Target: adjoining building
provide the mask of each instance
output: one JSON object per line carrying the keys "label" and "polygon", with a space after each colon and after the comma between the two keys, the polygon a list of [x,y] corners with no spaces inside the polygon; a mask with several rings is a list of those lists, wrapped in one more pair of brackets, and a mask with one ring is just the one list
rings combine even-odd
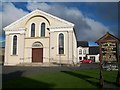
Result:
{"label": "adjoining building", "polygon": [[4,28],[5,33],[6,37],[5,50],[5,58],[4,65],[15,65],[25,63],[59,63],[68,64],[77,63],[77,53],[76,55],[77,49],[77,45],[75,33],[74,28],[74,24],[70,22],[64,20],[52,15],[45,12],[37,9],[38,10],[33,11],[27,15],[9,25]]}
{"label": "adjoining building", "polygon": [[93,62],[99,62],[99,46],[89,46],[89,55],[88,53],[87,58],[93,60]]}
{"label": "adjoining building", "polygon": [[90,59],[94,62],[99,62],[99,47],[97,46],[89,46],[87,41],[77,41],[77,47],[78,51],[77,49],[78,58],[78,62],[81,60]]}
{"label": "adjoining building", "polygon": [[86,55],[87,56],[88,53],[89,55],[89,49],[88,42],[86,41],[77,41],[77,46],[78,50],[77,55],[78,53],[78,63],[80,59],[81,60],[87,59]]}
{"label": "adjoining building", "polygon": [[0,47],[0,64],[3,64],[4,60],[5,47]]}

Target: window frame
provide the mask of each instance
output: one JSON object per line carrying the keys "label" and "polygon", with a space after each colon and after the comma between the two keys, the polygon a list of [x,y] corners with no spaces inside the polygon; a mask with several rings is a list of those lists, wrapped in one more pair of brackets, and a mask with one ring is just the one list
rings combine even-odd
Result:
{"label": "window frame", "polygon": [[84,54],[86,54],[86,50],[84,48],[83,53]]}
{"label": "window frame", "polygon": [[[12,39],[11,48],[11,55],[18,55],[18,39],[18,35],[12,35]],[[14,42],[14,36],[16,36],[17,37],[16,46],[16,54],[13,53],[13,49],[14,45],[13,46]]]}
{"label": "window frame", "polygon": [[[79,49],[79,55],[82,55],[82,49]],[[81,54],[80,52],[81,50]]]}
{"label": "window frame", "polygon": [[[64,55],[65,53],[65,37],[64,33],[59,33],[58,36],[58,54],[60,55]],[[61,54],[60,52],[60,34],[64,35],[63,36],[63,41],[62,40],[61,42],[63,42],[63,51]]]}
{"label": "window frame", "polygon": [[[35,37],[36,35],[36,25],[33,21],[30,25],[30,37]],[[35,28],[34,32],[34,36],[32,36],[32,24],[34,24],[34,30]]]}
{"label": "window frame", "polygon": [[[41,23],[40,24],[40,37],[45,37],[46,31],[46,24],[47,23],[43,22]],[[42,30],[43,32],[42,28],[42,24],[44,24],[44,35],[42,35]]]}

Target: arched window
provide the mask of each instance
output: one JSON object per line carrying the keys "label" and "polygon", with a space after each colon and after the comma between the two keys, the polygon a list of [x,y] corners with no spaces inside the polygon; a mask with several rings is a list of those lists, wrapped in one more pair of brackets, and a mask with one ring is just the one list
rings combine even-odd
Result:
{"label": "arched window", "polygon": [[41,26],[41,36],[45,36],[45,23],[42,23]]}
{"label": "arched window", "polygon": [[32,23],[31,26],[31,37],[35,37],[35,23]]}
{"label": "arched window", "polygon": [[59,35],[59,54],[64,54],[64,36],[61,32]]}
{"label": "arched window", "polygon": [[79,52],[79,54],[82,54],[82,49],[80,49]]}
{"label": "arched window", "polygon": [[17,38],[16,34],[13,38],[13,55],[16,55],[17,53]]}
{"label": "arched window", "polygon": [[85,51],[84,49],[83,54],[86,54],[86,50]]}

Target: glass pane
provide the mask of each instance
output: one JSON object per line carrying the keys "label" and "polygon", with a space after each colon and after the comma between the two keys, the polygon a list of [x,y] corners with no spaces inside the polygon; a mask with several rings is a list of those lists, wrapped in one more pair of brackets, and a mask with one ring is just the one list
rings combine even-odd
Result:
{"label": "glass pane", "polygon": [[84,50],[83,53],[86,54],[86,50]]}
{"label": "glass pane", "polygon": [[35,25],[36,24],[32,23],[31,28],[31,37],[35,37]]}
{"label": "glass pane", "polygon": [[17,47],[17,38],[16,34],[13,38],[13,55],[16,55]]}
{"label": "glass pane", "polygon": [[64,54],[64,48],[59,48],[59,54]]}
{"label": "glass pane", "polygon": [[41,26],[41,36],[45,36],[45,23],[42,23]]}
{"label": "glass pane", "polygon": [[61,34],[59,34],[59,54],[64,54],[64,36],[61,32]]}
{"label": "glass pane", "polygon": [[79,54],[82,54],[82,50],[79,50]]}

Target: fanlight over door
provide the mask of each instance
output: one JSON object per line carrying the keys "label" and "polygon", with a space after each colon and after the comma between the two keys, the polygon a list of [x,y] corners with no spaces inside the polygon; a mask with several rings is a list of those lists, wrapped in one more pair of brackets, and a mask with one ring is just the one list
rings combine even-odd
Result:
{"label": "fanlight over door", "polygon": [[43,60],[43,47],[42,43],[38,42],[34,42],[36,43],[33,43],[32,48],[32,62],[41,62],[42,64]]}

